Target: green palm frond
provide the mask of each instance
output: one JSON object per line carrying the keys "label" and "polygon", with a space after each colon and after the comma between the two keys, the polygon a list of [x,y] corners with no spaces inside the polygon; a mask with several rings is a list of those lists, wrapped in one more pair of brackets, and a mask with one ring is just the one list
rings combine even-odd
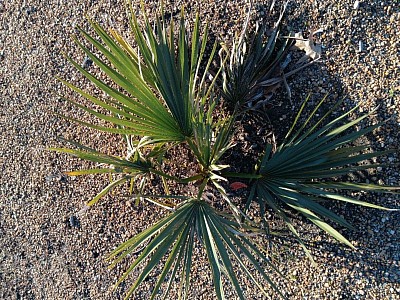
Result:
{"label": "green palm frond", "polygon": [[268,295],[265,287],[254,277],[253,270],[257,271],[279,295],[283,297],[265,270],[267,266],[278,275],[279,273],[269,260],[250,240],[245,233],[241,232],[240,225],[236,222],[219,214],[203,200],[190,200],[182,205],[169,215],[151,227],[122,244],[111,253],[109,259],[113,261],[109,267],[113,267],[127,257],[143,244],[148,243],[135,260],[118,281],[116,287],[141,264],[145,264],[142,271],[127,293],[126,299],[131,296],[143,281],[161,262],[166,257],[162,271],[158,277],[150,299],[155,297],[163,284],[166,285],[164,300],[167,296],[177,272],[181,273],[180,295],[187,300],[190,283],[190,275],[192,264],[192,251],[196,236],[200,240],[205,249],[211,268],[215,290],[218,299],[225,299],[222,279],[224,275],[231,282],[240,299],[245,299],[244,293],[235,270],[237,266],[255,284],[264,295]]}
{"label": "green palm frond", "polygon": [[[197,13],[191,38],[186,30],[186,26],[182,11],[178,30],[179,34],[176,38],[174,35],[175,24],[172,18],[168,27],[166,24],[164,18],[159,18],[153,27],[145,15],[144,19],[145,27],[144,32],[141,31],[138,21],[133,10],[131,13],[131,26],[141,54],[143,58],[143,62],[151,73],[155,85],[175,119],[178,123],[183,134],[187,137],[191,137],[193,133],[192,123],[193,121],[193,111],[197,106],[199,99],[204,99],[204,95],[208,94],[212,87],[207,87],[205,83],[205,76],[199,81],[199,71],[202,63],[208,36],[208,30],[206,25],[202,37],[200,34],[200,27],[199,16]],[[215,53],[215,47],[214,47],[207,64],[204,74],[206,73]],[[143,3],[142,1],[143,13],[144,11]]]}
{"label": "green palm frond", "polygon": [[78,150],[67,148],[48,148],[50,150],[62,153],[66,153],[85,160],[97,163],[97,166],[101,166],[101,168],[96,168],[72,171],[66,172],[67,175],[72,176],[76,176],[94,174],[110,174],[110,179],[114,174],[120,177],[117,179],[111,179],[110,183],[97,194],[94,198],[87,202],[86,206],[91,206],[98,202],[101,198],[117,186],[131,180],[131,181],[139,175],[149,173],[152,168],[152,164],[141,157],[138,151],[128,158],[130,159],[107,155],[73,141],[65,140],[80,149]]}
{"label": "green palm frond", "polygon": [[395,186],[384,186],[362,183],[340,182],[340,176],[349,174],[356,171],[374,168],[385,164],[373,164],[366,162],[370,159],[395,152],[391,150],[376,152],[369,151],[369,145],[359,146],[353,146],[351,142],[383,125],[380,123],[357,130],[350,130],[358,125],[375,111],[373,111],[354,120],[341,123],[356,107],[323,126],[318,127],[336,108],[339,103],[322,117],[313,125],[306,129],[319,106],[323,103],[324,98],[299,129],[292,133],[306,104],[304,103],[283,143],[278,147],[276,152],[272,154],[272,147],[268,145],[258,168],[261,177],[257,178],[253,191],[253,195],[277,212],[286,222],[294,234],[299,237],[284,211],[284,206],[289,207],[299,212],[316,225],[341,242],[353,247],[347,239],[324,220],[328,220],[350,229],[354,229],[351,224],[342,217],[321,205],[321,200],[336,200],[372,208],[388,210],[387,208],[339,194],[339,190],[350,190],[384,192],[394,192],[400,188]]}
{"label": "green palm frond", "polygon": [[[178,37],[174,36],[175,23],[172,19],[168,27],[163,18],[158,18],[154,29],[145,15],[143,31],[132,11],[130,24],[138,47],[137,52],[113,29],[109,34],[96,22],[89,20],[99,40],[80,28],[78,29],[86,43],[80,41],[74,36],[75,42],[92,61],[116,84],[117,88],[110,85],[86,70],[71,58],[67,57],[70,62],[91,82],[108,96],[103,98],[89,94],[76,86],[64,80],[60,79],[65,85],[86,99],[106,110],[109,114],[102,113],[71,100],[67,100],[97,118],[120,127],[112,128],[96,125],[67,117],[66,118],[96,129],[108,132],[128,135],[147,136],[154,142],[183,141],[193,135],[193,111],[196,107],[198,101],[208,94],[211,89],[205,82],[205,77],[200,81],[198,74],[202,63],[207,41],[208,32],[206,27],[204,34],[200,35],[199,19],[197,15],[191,38],[186,30],[183,12],[180,20]],[[92,51],[85,44],[90,44],[99,54]],[[213,52],[208,63],[208,67],[213,57]]]}
{"label": "green palm frond", "polygon": [[[103,165],[107,166],[114,171],[112,173],[126,173],[133,172],[131,173],[144,172],[142,173],[148,172],[151,167],[151,163],[143,159],[137,152],[128,159],[110,155],[105,154],[97,151],[93,149],[73,141],[65,140],[67,142],[72,144],[81,150],[76,150],[68,148],[48,148],[50,150],[62,153],[66,153],[85,160],[94,162]],[[93,172],[93,174],[97,172]]]}
{"label": "green palm frond", "polygon": [[[289,49],[292,45],[292,40],[288,39],[283,39],[279,37],[279,20],[275,25],[273,29],[269,31],[264,27],[257,27],[255,33],[249,34],[248,29],[249,15],[242,33],[239,38],[233,41],[231,47],[224,43],[221,45],[223,50],[229,58],[223,65],[222,78],[218,80],[218,85],[225,100],[233,106],[242,105],[250,101],[256,100],[261,97],[259,94],[260,83],[272,77],[274,71],[275,73],[279,65],[285,58]],[[284,12],[284,8],[281,15],[281,17]]]}
{"label": "green palm frond", "polygon": [[82,36],[100,52],[109,62],[104,61],[91,51],[75,38],[77,44],[109,78],[115,82],[119,89],[114,88],[90,73],[70,58],[67,59],[88,79],[96,86],[109,96],[107,99],[96,97],[65,81],[61,80],[64,84],[85,98],[90,101],[111,113],[111,115],[102,114],[88,108],[73,101],[71,102],[96,117],[112,124],[124,126],[123,128],[113,128],[110,130],[106,127],[97,126],[75,120],[76,121],[90,127],[108,132],[145,136],[150,136],[155,141],[178,141],[184,139],[177,122],[154,93],[151,88],[151,85],[144,81],[141,75],[140,69],[140,65],[126,52],[97,24],[91,21],[92,26],[106,46],[101,43],[84,31],[80,29]]}
{"label": "green palm frond", "polygon": [[197,118],[194,124],[194,137],[192,140],[188,140],[189,147],[191,148],[203,170],[207,173],[220,170],[226,167],[226,166],[217,165],[221,157],[228,149],[232,147],[231,138],[234,131],[233,123],[235,119],[231,116],[226,118],[220,118],[217,122],[214,120],[213,113],[215,106],[209,107],[208,110],[202,105],[199,111],[196,115]]}

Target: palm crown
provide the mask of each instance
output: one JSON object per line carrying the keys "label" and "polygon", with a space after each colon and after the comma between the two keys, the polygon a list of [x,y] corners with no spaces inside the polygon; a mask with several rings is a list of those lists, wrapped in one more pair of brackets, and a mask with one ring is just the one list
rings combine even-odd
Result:
{"label": "palm crown", "polygon": [[[220,69],[210,71],[218,45],[214,44],[205,60],[208,38],[207,25],[201,34],[200,22],[197,14],[191,34],[187,31],[182,11],[178,28],[173,20],[168,24],[163,17],[157,17],[154,27],[144,15],[143,28],[131,10],[130,24],[136,44],[136,49],[112,29],[109,34],[96,23],[89,20],[99,40],[79,28],[82,38],[101,54],[96,54],[75,36],[74,41],[114,84],[108,84],[85,69],[72,59],[67,58],[86,78],[108,96],[104,97],[95,96],[60,78],[63,83],[88,101],[101,107],[101,112],[72,100],[67,100],[95,117],[107,122],[113,126],[100,126],[66,116],[62,117],[95,129],[124,136],[129,154],[125,157],[110,156],[71,141],[75,148],[51,148],[57,151],[71,154],[83,159],[100,163],[102,168],[72,171],[67,174],[78,175],[108,173],[112,175],[110,183],[86,204],[92,206],[116,186],[129,182],[138,200],[145,200],[170,210],[170,214],[152,226],[117,247],[108,257],[113,267],[139,247],[146,245],[120,279],[117,286],[139,265],[143,265],[141,273],[128,291],[126,298],[131,296],[147,275],[167,257],[150,299],[156,296],[163,283],[167,282],[166,297],[176,273],[181,273],[180,296],[188,298],[194,241],[199,240],[204,248],[211,268],[217,299],[224,299],[223,275],[227,278],[241,299],[246,299],[241,284],[234,272],[238,266],[266,296],[267,291],[253,273],[257,272],[280,296],[285,296],[274,284],[271,276],[281,274],[250,236],[254,233],[265,232],[264,225],[253,222],[248,214],[250,203],[258,202],[263,215],[267,206],[282,218],[310,257],[309,252],[290,219],[290,210],[296,210],[312,222],[343,243],[352,246],[350,242],[329,224],[326,219],[352,229],[351,224],[319,203],[321,199],[337,200],[380,209],[386,208],[340,195],[337,191],[343,189],[392,192],[399,187],[343,182],[337,177],[356,170],[376,167],[379,165],[358,165],[363,160],[390,153],[390,151],[362,153],[368,146],[352,147],[352,141],[382,125],[378,124],[358,131],[349,131],[371,114],[341,124],[354,109],[323,125],[335,108],[311,125],[311,121],[322,101],[301,126],[294,132],[304,105],[301,109],[289,133],[274,153],[271,145],[267,145],[259,163],[252,174],[229,172],[229,166],[219,163],[226,151],[233,146],[232,137],[241,112],[241,106],[254,97],[254,88],[285,57],[291,42],[280,37],[278,27],[274,29],[272,37],[265,43],[261,30],[252,40],[238,40],[230,49],[225,45]],[[182,178],[163,172],[164,156],[169,148],[185,144],[195,156],[199,167],[196,175]],[[236,205],[223,187],[228,178],[237,178],[252,183],[246,205]],[[164,185],[165,195],[143,195],[143,183],[150,174],[160,177]],[[171,195],[167,183],[168,179],[185,184],[196,182],[197,195]],[[220,211],[209,203],[206,190],[218,193],[218,199],[226,203],[231,210],[230,214]],[[221,96],[224,101],[233,103],[235,110],[223,118],[220,113]],[[179,203],[173,207],[162,200],[172,198]],[[243,50],[243,43],[249,43],[248,51]],[[208,72],[213,74],[210,81]]]}

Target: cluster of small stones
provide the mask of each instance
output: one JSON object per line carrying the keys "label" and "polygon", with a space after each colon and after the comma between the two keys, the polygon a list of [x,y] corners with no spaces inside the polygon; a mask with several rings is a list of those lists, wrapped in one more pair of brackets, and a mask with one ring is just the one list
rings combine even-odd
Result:
{"label": "cluster of small stones", "polygon": [[[57,136],[65,136],[106,152],[121,151],[120,140],[67,122],[55,116],[53,111],[86,118],[83,113],[70,106],[57,95],[76,97],[54,78],[57,74],[87,89],[92,88],[67,62],[61,53],[68,53],[87,67],[96,70],[77,49],[71,38],[77,24],[89,28],[84,18],[86,13],[106,26],[110,25],[127,35],[128,28],[124,13],[124,0],[83,1],[73,0],[26,1],[0,1],[0,246],[0,299],[120,299],[136,274],[116,292],[110,289],[127,265],[122,264],[110,271],[103,259],[117,245],[150,225],[166,213],[146,204],[137,207],[117,193],[107,197],[84,214],[76,217],[76,212],[105,185],[107,178],[90,176],[73,178],[63,175],[64,171],[92,166],[70,157],[45,151],[45,147],[58,145]],[[292,103],[297,107],[310,91],[316,101],[327,92],[334,99],[346,96],[346,105],[351,106],[361,101],[360,114],[380,105],[370,122],[388,120],[383,127],[367,138],[375,149],[399,149],[400,103],[399,35],[400,21],[399,1],[308,1],[292,0],[288,6],[285,23],[295,32],[300,31],[306,36],[318,29],[323,29],[316,37],[323,45],[322,59],[301,73],[288,78],[292,93]],[[305,237],[310,240],[318,267],[313,268],[295,244],[289,248],[277,246],[273,257],[289,280],[275,278],[277,284],[290,299],[400,299],[400,233],[398,228],[400,217],[397,213],[358,208],[346,204],[332,207],[355,225],[357,232],[343,232],[358,249],[352,250],[339,245],[315,228],[300,220],[296,221]],[[230,38],[241,29],[248,1],[192,1],[184,2],[189,20],[198,9],[203,20],[207,19],[217,38]],[[191,299],[215,299],[211,277],[203,251],[195,249],[195,266],[192,276]],[[364,179],[390,185],[399,185],[399,168],[393,164]],[[399,198],[392,195],[361,195],[364,199],[389,207],[400,207]],[[269,1],[255,1],[254,18],[267,23]],[[134,299],[147,299],[156,277],[149,277]],[[248,299],[263,299],[253,284],[246,286]],[[166,1],[166,11],[179,11],[184,1]],[[280,89],[275,104],[285,106],[289,103],[284,89]],[[157,7],[157,1],[145,1],[148,12],[152,15]],[[283,109],[277,120],[291,119],[292,111]],[[390,163],[400,160],[398,152],[384,159]],[[226,299],[235,299],[231,291],[227,291]],[[277,1],[277,11],[283,1]],[[117,149],[110,149],[110,145],[116,145]],[[277,296],[271,291],[272,299]]]}

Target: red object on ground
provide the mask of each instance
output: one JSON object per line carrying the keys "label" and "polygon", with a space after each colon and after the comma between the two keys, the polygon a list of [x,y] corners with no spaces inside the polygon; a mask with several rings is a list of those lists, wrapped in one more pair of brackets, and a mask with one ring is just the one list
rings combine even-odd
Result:
{"label": "red object on ground", "polygon": [[230,184],[231,189],[235,191],[242,188],[246,188],[247,186],[247,185],[241,182],[234,182]]}

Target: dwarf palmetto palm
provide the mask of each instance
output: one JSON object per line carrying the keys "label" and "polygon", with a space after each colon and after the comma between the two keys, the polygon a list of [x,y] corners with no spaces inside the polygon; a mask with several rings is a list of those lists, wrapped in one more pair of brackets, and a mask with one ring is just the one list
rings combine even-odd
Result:
{"label": "dwarf palmetto palm", "polygon": [[[110,85],[86,70],[72,59],[67,58],[81,73],[108,96],[103,98],[89,94],[78,87],[64,80],[60,79],[67,86],[94,104],[110,113],[106,114],[71,100],[67,100],[102,121],[109,122],[111,126],[101,126],[66,117],[83,125],[106,132],[120,134],[126,139],[129,154],[125,157],[105,155],[85,146],[70,141],[78,150],[60,148],[52,149],[100,164],[101,168],[67,172],[71,175],[98,174],[108,173],[114,176],[112,182],[90,201],[86,205],[91,206],[112,189],[127,181],[145,177],[149,172],[167,179],[185,183],[196,180],[202,181],[197,197],[193,199],[183,196],[159,195],[135,195],[171,210],[170,215],[118,247],[110,256],[114,260],[112,266],[124,259],[135,249],[144,243],[149,243],[117,283],[122,282],[139,264],[144,265],[142,273],[128,291],[127,298],[135,291],[146,276],[167,256],[164,267],[155,287],[152,298],[156,295],[168,276],[169,281],[166,295],[178,270],[182,274],[183,298],[188,292],[194,239],[198,238],[205,249],[211,267],[215,289],[218,299],[224,299],[222,276],[226,276],[241,299],[245,299],[233,266],[241,268],[265,295],[265,290],[246,266],[249,262],[275,290],[279,293],[264,268],[271,263],[252,243],[233,216],[218,214],[206,201],[203,192],[209,181],[213,182],[229,201],[223,188],[218,183],[222,178],[216,173],[227,166],[217,164],[219,159],[231,145],[230,140],[233,129],[233,117],[221,118],[215,122],[214,111],[219,101],[211,91],[218,77],[218,71],[212,83],[207,82],[207,73],[217,47],[215,43],[208,61],[202,68],[203,76],[199,75],[207,40],[207,27],[201,37],[198,16],[195,21],[190,42],[182,14],[176,38],[173,19],[168,26],[163,18],[157,18],[154,28],[145,15],[143,31],[132,10],[130,24],[138,49],[134,49],[113,29],[110,34],[95,22],[89,20],[100,41],[83,30],[78,29],[86,42],[81,42],[75,37],[75,42],[85,53],[115,84]],[[162,172],[155,157],[165,153],[165,149],[178,143],[186,143],[193,152],[200,166],[201,174],[182,179]],[[180,199],[180,204],[175,207],[162,203],[162,197]],[[85,43],[90,43],[99,54],[89,50]],[[238,209],[230,202],[237,219]],[[153,147],[148,151],[142,151],[143,147]],[[142,137],[138,142],[131,137]]]}
{"label": "dwarf palmetto palm", "polygon": [[[269,294],[251,271],[255,270],[283,298],[269,276],[270,271],[277,271],[265,256],[250,239],[251,233],[261,232],[244,212],[232,202],[220,181],[225,179],[223,170],[229,166],[220,164],[220,159],[230,147],[238,110],[225,119],[217,109],[220,99],[213,94],[213,87],[219,79],[219,73],[223,71],[222,96],[232,102],[236,108],[253,98],[256,85],[268,75],[284,56],[290,44],[287,40],[276,50],[278,31],[277,26],[267,41],[263,40],[264,31],[259,31],[248,49],[244,48],[248,41],[240,40],[233,48],[230,64],[223,62],[221,68],[214,73],[213,81],[208,83],[208,72],[216,50],[215,43],[207,62],[203,62],[208,36],[207,27],[201,37],[199,17],[196,18],[190,39],[182,13],[176,37],[174,20],[167,24],[162,16],[151,25],[143,10],[143,29],[132,10],[130,23],[137,47],[133,47],[115,31],[108,33],[96,23],[89,20],[99,40],[79,28],[84,43],[74,38],[77,44],[85,53],[114,84],[109,84],[86,70],[72,59],[67,58],[85,77],[107,96],[103,97],[91,94],[64,80],[60,79],[67,86],[91,103],[86,105],[70,100],[73,104],[111,126],[93,124],[69,117],[64,117],[94,129],[122,135],[127,143],[128,156],[123,157],[111,156],[71,141],[77,150],[66,148],[52,148],[57,151],[71,154],[99,164],[96,168],[69,172],[70,175],[100,174],[109,173],[113,181],[86,204],[93,205],[112,189],[128,180],[134,186],[136,178],[142,181],[150,174],[161,177],[165,186],[166,179],[182,183],[197,181],[201,182],[196,196],[172,196],[165,187],[165,195],[143,195],[141,183],[135,196],[171,210],[168,216],[116,248],[110,256],[113,266],[131,255],[141,246],[147,243],[120,279],[117,286],[140,265],[142,272],[130,288],[126,298],[132,295],[147,276],[154,274],[158,265],[165,261],[151,296],[152,299],[166,286],[164,299],[173,285],[177,272],[181,274],[180,297],[188,298],[193,249],[195,238],[203,245],[210,265],[217,298],[224,299],[223,276],[229,281],[241,300],[245,298],[241,282],[234,270],[241,270],[265,295]],[[382,207],[339,195],[332,190],[339,189],[389,191],[397,188],[392,187],[319,180],[342,175],[354,171],[378,166],[353,166],[360,161],[389,152],[358,154],[367,147],[353,147],[346,144],[371,131],[379,125],[347,134],[346,130],[364,120],[369,115],[335,128],[348,113],[319,128],[328,113],[309,129],[305,129],[310,122],[311,116],[296,133],[291,134],[298,118],[282,144],[273,155],[269,145],[255,174],[224,174],[254,179],[247,205],[255,199],[262,208],[267,204],[282,217],[301,242],[285,211],[285,205],[298,211],[339,240],[349,245],[348,241],[321,218],[326,218],[348,227],[352,225],[319,204],[319,199],[333,199],[376,208]],[[187,178],[179,178],[163,172],[160,163],[166,151],[180,143],[185,143],[197,158],[200,173]],[[213,184],[219,193],[218,198],[227,202],[234,214],[218,212],[207,202],[209,183]],[[180,203],[174,206],[163,202],[163,198],[173,198]],[[98,112],[92,105],[102,108]],[[318,107],[310,115],[315,115]]]}
{"label": "dwarf palmetto palm", "polygon": [[348,228],[352,229],[352,225],[342,217],[320,204],[323,200],[336,200],[373,208],[389,210],[384,207],[342,195],[337,190],[373,191],[378,192],[394,192],[400,188],[395,186],[384,186],[362,183],[355,183],[342,181],[340,176],[349,174],[356,171],[376,168],[383,165],[367,163],[369,159],[395,152],[391,150],[376,152],[367,151],[370,147],[369,145],[353,146],[351,142],[383,125],[379,123],[359,130],[348,131],[373,114],[374,110],[354,120],[339,124],[359,107],[357,106],[325,125],[320,126],[325,119],[336,109],[340,102],[308,128],[307,126],[324,100],[322,100],[298,130],[293,134],[294,128],[307,101],[305,101],[283,142],[277,149],[275,153],[272,153],[272,146],[268,145],[258,168],[258,172],[247,205],[253,200],[257,200],[262,205],[267,205],[283,218],[293,233],[299,238],[297,233],[285,211],[285,207],[296,210],[316,225],[341,242],[351,247],[354,247],[347,239],[325,221],[334,222]]}

